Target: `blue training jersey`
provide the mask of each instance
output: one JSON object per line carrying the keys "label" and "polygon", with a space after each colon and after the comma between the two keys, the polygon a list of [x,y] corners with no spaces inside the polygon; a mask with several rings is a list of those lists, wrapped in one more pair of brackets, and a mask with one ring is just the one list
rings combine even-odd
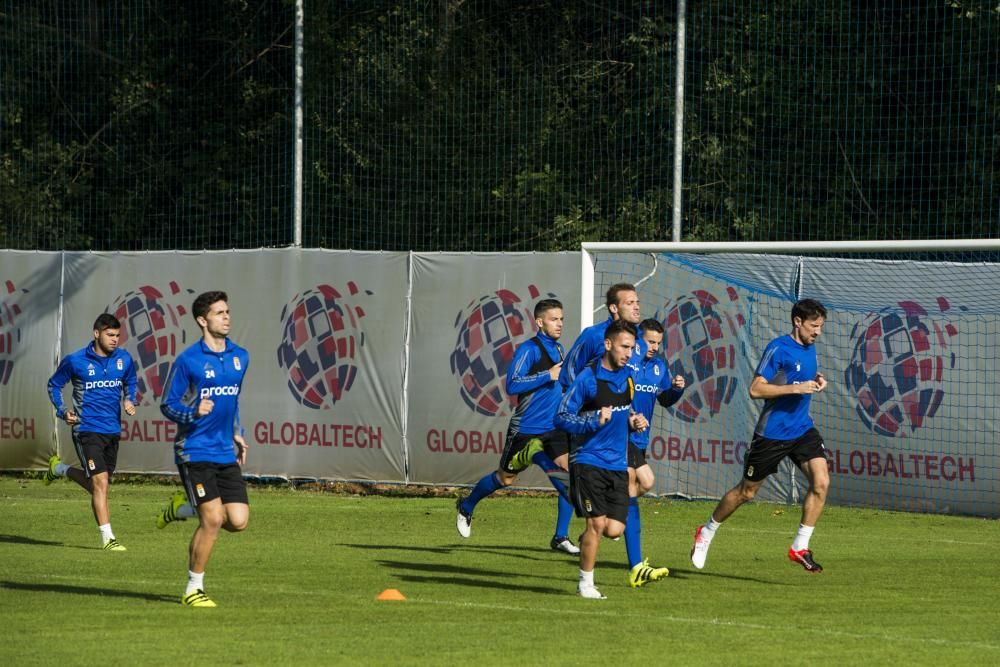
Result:
{"label": "blue training jersey", "polygon": [[[249,354],[246,350],[227,339],[224,352],[213,352],[201,339],[176,357],[166,383],[166,393],[161,405],[163,415],[178,424],[174,446],[176,463],[209,462],[221,464],[236,463],[236,456],[233,436],[240,433],[238,400],[243,380],[249,364]],[[196,416],[197,404],[206,397],[214,402],[213,411],[201,417]]]}
{"label": "blue training jersey", "polygon": [[509,395],[518,395],[518,402],[510,421],[510,432],[532,435],[546,433],[554,429],[554,417],[563,393],[561,384],[550,377],[549,369],[563,359],[564,351],[561,344],[540,331],[535,337],[520,345],[516,350],[506,376],[506,390]]}
{"label": "blue training jersey", "polygon": [[[624,367],[616,371],[609,371],[598,362],[583,369],[560,402],[554,423],[558,428],[580,437],[575,440],[571,452],[571,463],[585,464],[613,471],[627,471],[627,448],[633,386],[630,368]],[[604,404],[612,407],[612,418],[604,426],[600,425],[600,408]]]}
{"label": "blue training jersey", "polygon": [[635,412],[643,414],[651,426],[642,432],[635,431],[630,434],[630,442],[639,449],[645,450],[649,444],[653,410],[657,401],[664,407],[669,407],[678,401],[683,393],[683,389],[677,389],[672,386],[672,378],[665,360],[661,357],[655,356],[651,359],[642,359],[639,372],[634,374],[635,394],[632,403],[632,407]]}
{"label": "blue training jersey", "polygon": [[132,358],[124,349],[117,348],[108,356],[100,356],[95,350],[96,343],[92,342],[83,348],[64,357],[48,381],[49,396],[59,418],[64,418],[66,409],[63,403],[61,390],[70,381],[73,386],[72,401],[74,411],[81,420],[73,426],[73,432],[88,432],[104,434],[121,434],[121,405],[124,398],[135,402],[137,383],[136,369]]}
{"label": "blue training jersey", "polygon": [[[600,360],[605,351],[604,337],[608,327],[614,320],[609,316],[606,320],[588,327],[582,331],[568,352],[560,373],[559,381],[564,390],[568,389],[582,370],[589,364],[596,360]],[[633,371],[639,371],[639,365],[645,354],[644,342],[639,331],[637,335],[634,352],[628,363],[629,368]]]}
{"label": "blue training jersey", "polygon": [[[805,346],[794,340],[791,335],[784,335],[770,342],[766,347],[754,375],[761,376],[769,383],[779,385],[796,384],[817,379],[817,357],[814,345]],[[810,413],[811,394],[791,394],[766,401],[754,432],[766,438],[780,440],[796,440],[814,426]]]}

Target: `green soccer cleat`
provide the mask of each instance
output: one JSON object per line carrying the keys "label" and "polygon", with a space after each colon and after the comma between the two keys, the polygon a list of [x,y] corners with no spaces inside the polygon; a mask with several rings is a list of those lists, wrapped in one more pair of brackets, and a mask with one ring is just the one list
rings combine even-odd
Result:
{"label": "green soccer cleat", "polygon": [[669,576],[669,569],[665,567],[657,568],[651,567],[648,563],[648,559],[644,559],[643,561],[632,568],[629,574],[629,583],[632,588],[637,588],[643,586],[647,583],[661,579]]}
{"label": "green soccer cleat", "polygon": [[157,528],[161,529],[171,522],[179,520],[185,520],[184,518],[177,516],[178,510],[188,501],[185,493],[179,490],[174,493],[169,503],[160,513],[157,518]]}
{"label": "green soccer cleat", "polygon": [[217,607],[216,603],[207,596],[203,590],[199,589],[183,596],[180,603],[185,606],[208,608],[213,608]]}
{"label": "green soccer cleat", "polygon": [[44,485],[48,486],[60,476],[55,473],[55,469],[61,462],[58,454],[54,454],[49,458],[48,469],[44,474],[43,479]]}
{"label": "green soccer cleat", "polygon": [[107,551],[111,551],[122,552],[127,551],[126,547],[119,542],[114,537],[104,542],[103,550]]}
{"label": "green soccer cleat", "polygon": [[536,454],[544,449],[542,440],[538,438],[531,438],[520,451],[515,454],[510,461],[509,466],[513,472],[520,472],[528,468],[532,463],[532,457]]}

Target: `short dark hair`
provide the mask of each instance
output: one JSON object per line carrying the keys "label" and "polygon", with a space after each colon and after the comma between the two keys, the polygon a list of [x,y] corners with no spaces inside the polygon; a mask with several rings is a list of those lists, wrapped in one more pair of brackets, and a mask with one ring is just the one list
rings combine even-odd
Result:
{"label": "short dark hair", "polygon": [[614,284],[607,290],[605,306],[617,305],[619,301],[619,292],[630,291],[635,292],[637,288],[632,284],[623,282]]}
{"label": "short dark hair", "polygon": [[639,329],[645,332],[650,331],[658,333],[664,333],[664,328],[661,322],[654,318],[649,318],[642,321],[639,325]]}
{"label": "short dark hair", "polygon": [[534,307],[534,318],[540,318],[546,311],[554,309],[563,309],[563,305],[559,300],[552,298],[540,300]]}
{"label": "short dark hair", "polygon": [[630,333],[633,337],[637,336],[637,331],[635,325],[623,320],[615,320],[609,324],[606,330],[604,338],[612,341],[621,333]]}
{"label": "short dark hair", "polygon": [[113,315],[109,313],[101,313],[94,322],[93,330],[98,331],[103,331],[107,329],[121,329],[121,322]]}
{"label": "short dark hair", "polygon": [[802,299],[794,304],[791,314],[792,320],[799,318],[804,321],[815,319],[819,317],[826,318],[827,312],[824,306],[816,300],[812,299]]}
{"label": "short dark hair", "polygon": [[215,291],[205,292],[197,296],[192,305],[192,313],[195,318],[202,317],[206,317],[210,309],[211,305],[219,301],[223,301],[228,303],[228,295],[223,291]]}

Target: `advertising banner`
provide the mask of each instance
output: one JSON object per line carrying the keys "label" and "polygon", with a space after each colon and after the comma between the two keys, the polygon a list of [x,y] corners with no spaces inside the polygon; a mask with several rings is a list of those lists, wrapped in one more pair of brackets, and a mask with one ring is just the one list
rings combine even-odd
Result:
{"label": "advertising banner", "polygon": [[[579,257],[576,253],[483,255],[445,254],[415,254],[413,269],[413,310],[408,382],[409,404],[408,438],[410,457],[410,481],[437,484],[470,484],[497,467],[515,400],[504,389],[506,373],[516,347],[536,335],[532,308],[542,298],[556,298],[564,304],[565,325],[562,341],[568,349],[579,330],[579,313],[574,312],[579,302]],[[518,485],[548,487],[548,481],[535,466],[519,476]]]}
{"label": "advertising banner", "polygon": [[55,416],[47,397],[46,384],[55,367],[62,274],[62,255],[4,250],[0,252],[0,469],[25,469],[45,466],[50,455],[55,452],[54,436]]}

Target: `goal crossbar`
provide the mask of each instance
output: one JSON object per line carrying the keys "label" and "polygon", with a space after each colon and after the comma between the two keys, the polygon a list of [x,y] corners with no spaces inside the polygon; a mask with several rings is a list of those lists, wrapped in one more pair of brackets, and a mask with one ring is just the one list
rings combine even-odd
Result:
{"label": "goal crossbar", "polygon": [[938,240],[822,241],[752,242],[581,242],[581,329],[593,324],[593,313],[595,276],[594,253],[605,252],[666,253],[727,253],[750,254],[801,254],[875,253],[1000,251],[1000,239],[944,239]]}

